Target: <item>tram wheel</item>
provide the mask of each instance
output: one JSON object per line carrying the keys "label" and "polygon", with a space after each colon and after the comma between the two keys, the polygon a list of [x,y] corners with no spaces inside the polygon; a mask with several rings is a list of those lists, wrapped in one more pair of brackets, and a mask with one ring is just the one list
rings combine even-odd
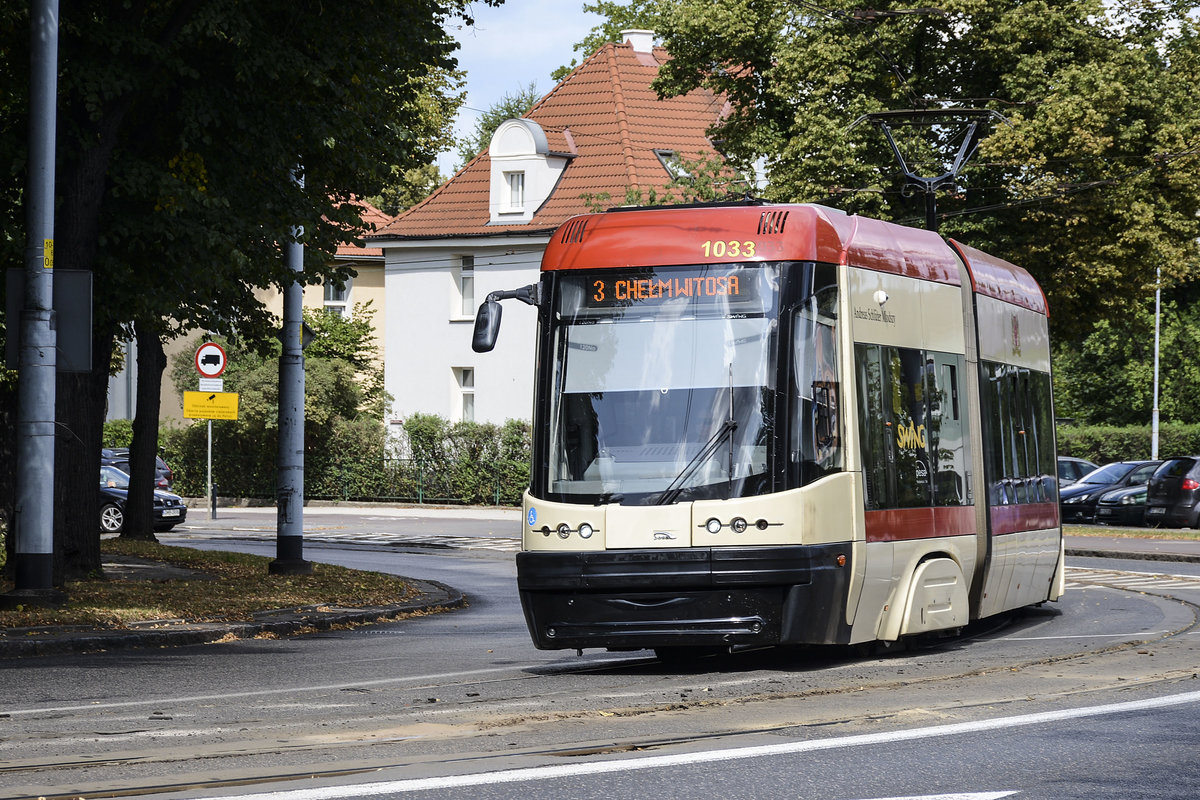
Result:
{"label": "tram wheel", "polygon": [[877,640],[858,644],[853,646],[855,651],[860,657],[875,658],[890,656],[905,652],[908,648],[910,642],[906,639],[900,639],[889,641]]}

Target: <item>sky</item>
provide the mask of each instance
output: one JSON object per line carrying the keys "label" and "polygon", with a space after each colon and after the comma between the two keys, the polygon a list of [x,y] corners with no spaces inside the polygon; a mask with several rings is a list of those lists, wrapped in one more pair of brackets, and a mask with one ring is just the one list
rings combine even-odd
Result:
{"label": "sky", "polygon": [[[546,93],[555,85],[549,75],[553,70],[580,57],[572,51],[574,44],[584,38],[601,19],[598,15],[582,12],[583,0],[506,0],[502,6],[493,7],[478,3],[471,3],[475,26],[451,31],[461,46],[455,55],[466,74],[467,99],[456,120],[456,138],[472,131],[480,114],[509,94],[514,94],[534,82],[540,96]],[[456,151],[439,156],[438,165],[443,175],[449,178],[458,159]]]}

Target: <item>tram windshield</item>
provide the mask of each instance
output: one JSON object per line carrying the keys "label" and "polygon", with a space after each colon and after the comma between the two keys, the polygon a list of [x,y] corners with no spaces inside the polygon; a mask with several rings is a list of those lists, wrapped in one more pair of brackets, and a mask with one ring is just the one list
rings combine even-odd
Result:
{"label": "tram windshield", "polygon": [[560,272],[552,314],[554,366],[546,481],[553,498],[647,504],[754,495],[769,491],[769,465],[774,434],[773,411],[779,270],[775,264],[724,264]]}

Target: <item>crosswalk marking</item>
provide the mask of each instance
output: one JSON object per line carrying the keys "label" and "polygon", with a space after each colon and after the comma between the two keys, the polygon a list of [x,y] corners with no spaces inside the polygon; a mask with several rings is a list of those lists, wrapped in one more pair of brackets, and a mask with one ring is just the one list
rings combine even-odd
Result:
{"label": "crosswalk marking", "polygon": [[1067,567],[1067,588],[1083,588],[1089,586],[1102,585],[1114,588],[1135,590],[1148,589],[1175,590],[1200,590],[1200,576],[1174,575],[1118,572],[1107,570]]}

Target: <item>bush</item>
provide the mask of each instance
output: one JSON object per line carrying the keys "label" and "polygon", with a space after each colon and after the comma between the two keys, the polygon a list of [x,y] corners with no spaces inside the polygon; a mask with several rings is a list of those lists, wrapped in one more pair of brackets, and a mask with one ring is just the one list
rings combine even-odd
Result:
{"label": "bush", "polygon": [[[1084,458],[1101,465],[1115,461],[1142,460],[1151,458],[1151,442],[1152,432],[1150,426],[1060,426],[1057,430],[1058,454]],[[1200,425],[1164,424],[1160,426],[1159,455],[1165,457],[1200,454]]]}
{"label": "bush", "polygon": [[117,419],[104,422],[102,437],[102,446],[106,448],[127,448],[131,446],[133,431],[133,421],[128,419]]}

